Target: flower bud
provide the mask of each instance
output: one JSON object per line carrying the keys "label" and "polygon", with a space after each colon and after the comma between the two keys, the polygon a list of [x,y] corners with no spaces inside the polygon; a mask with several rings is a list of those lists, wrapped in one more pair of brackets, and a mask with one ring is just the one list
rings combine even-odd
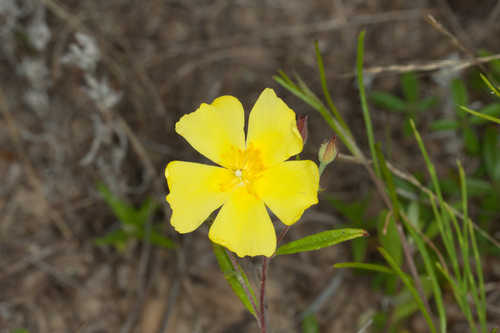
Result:
{"label": "flower bud", "polygon": [[303,144],[305,145],[308,135],[308,116],[306,115],[302,115],[304,116],[299,116],[297,120],[297,128],[301,135],[303,140]]}
{"label": "flower bud", "polygon": [[336,136],[331,137],[328,141],[322,143],[319,149],[318,154],[318,159],[320,163],[321,164],[326,165],[334,161],[338,153],[336,145]]}

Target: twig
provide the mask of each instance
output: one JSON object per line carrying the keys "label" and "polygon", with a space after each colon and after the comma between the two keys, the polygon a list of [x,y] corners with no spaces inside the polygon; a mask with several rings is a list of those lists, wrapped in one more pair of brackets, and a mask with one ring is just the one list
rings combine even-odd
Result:
{"label": "twig", "polygon": [[[401,65],[379,66],[365,68],[362,72],[373,74],[397,74],[409,72],[420,72],[433,71],[445,68],[450,68],[451,71],[459,71],[472,66],[479,65],[500,59],[500,54],[496,54],[491,56],[481,57],[474,57],[468,60],[454,60],[452,59],[440,60],[422,64],[417,64],[413,63]],[[347,79],[355,76],[355,72],[348,72],[350,73],[341,74],[333,77],[341,79]]]}
{"label": "twig", "polygon": [[[467,55],[472,59],[476,58],[474,53],[468,48],[454,35],[439,22],[436,19],[432,14],[426,15],[426,19],[435,29],[443,34],[450,39],[453,44]],[[477,63],[474,65],[478,65],[483,72],[487,72],[486,68],[481,63]],[[446,1],[440,0],[448,10],[449,10],[448,3],[447,5]],[[455,26],[460,27],[459,24]]]}

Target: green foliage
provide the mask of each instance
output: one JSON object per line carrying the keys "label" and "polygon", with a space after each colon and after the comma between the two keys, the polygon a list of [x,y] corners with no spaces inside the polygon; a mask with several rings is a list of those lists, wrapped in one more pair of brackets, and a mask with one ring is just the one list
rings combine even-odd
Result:
{"label": "green foliage", "polygon": [[[373,229],[375,219],[367,217],[365,213],[370,199],[367,197],[362,200],[356,201],[351,203],[347,203],[336,199],[330,195],[325,195],[325,196],[329,203],[345,217],[350,223],[352,227],[368,229],[368,230]],[[353,239],[351,243],[352,244],[353,260],[360,262],[365,260],[367,245],[367,241],[365,237],[361,238]]]}
{"label": "green foliage", "polygon": [[422,97],[420,90],[420,81],[415,73],[411,72],[408,72],[401,75],[401,80],[400,80],[403,98],[397,96],[393,94],[381,91],[372,91],[369,96],[370,101],[376,106],[385,110],[401,113],[405,116],[403,131],[406,137],[411,135],[411,128],[408,121],[412,118],[415,122],[420,113],[428,110],[437,104],[438,99],[432,96]]}
{"label": "green foliage", "polygon": [[316,250],[323,248],[332,246],[348,240],[354,239],[360,237],[365,237],[369,235],[364,229],[358,229],[346,228],[344,229],[339,229],[329,230],[314,234],[285,244],[279,247],[276,252],[276,255],[292,254]]}
{"label": "green foliage", "polygon": [[134,240],[142,240],[161,247],[170,249],[175,247],[175,243],[171,240],[163,236],[159,226],[149,224],[158,206],[150,199],[146,199],[138,209],[117,197],[103,184],[99,184],[98,189],[103,198],[111,209],[114,214],[118,219],[120,223],[120,227],[112,231],[101,237],[95,239],[95,243],[101,246],[110,245],[114,246],[117,250],[124,250],[129,241]]}
{"label": "green foliage", "polygon": [[[363,263],[367,247],[366,241],[360,237],[352,242],[355,262],[339,263],[333,267],[369,270],[376,273],[375,278],[387,282],[396,277],[404,284],[395,296],[397,307],[390,316],[380,315],[374,317],[376,327],[380,325],[380,321],[390,320],[394,323],[417,311],[423,315],[431,331],[445,333],[447,329],[447,317],[443,291],[451,290],[459,307],[468,321],[470,330],[485,332],[486,308],[479,243],[475,236],[475,228],[488,238],[487,232],[472,224],[468,216],[468,200],[473,197],[481,197],[481,208],[498,209],[500,183],[499,141],[498,128],[488,127],[483,131],[479,130],[490,121],[499,122],[500,108],[498,101],[485,106],[478,112],[468,109],[469,95],[466,82],[458,78],[451,82],[450,96],[455,105],[456,117],[451,119],[442,119],[431,124],[431,129],[457,131],[462,135],[464,147],[469,156],[480,160],[480,166],[470,177],[466,177],[461,166],[447,178],[439,177],[426,149],[414,121],[419,113],[429,109],[437,103],[436,97],[421,97],[421,83],[415,73],[407,73],[401,76],[401,96],[379,91],[370,92],[369,98],[372,103],[387,110],[401,113],[405,115],[404,134],[414,134],[430,177],[431,189],[422,185],[424,176],[421,172],[410,181],[386,163],[381,144],[376,146],[363,80],[364,32],[360,33],[358,41],[356,74],[371,160],[367,160],[340,114],[334,106],[326,84],[326,77],[322,59],[316,46],[316,53],[325,104],[311,91],[300,77],[296,77],[297,84],[282,72],[275,80],[319,112],[351,153],[351,158],[356,159],[368,169],[379,193],[384,199],[387,209],[380,211],[376,222],[366,216],[366,202],[345,203],[326,195],[327,200],[356,227],[369,230],[376,225],[380,253],[390,267],[374,263]],[[481,74],[483,81],[493,93],[498,94],[497,86]],[[409,274],[401,268],[413,266]],[[461,204],[461,214],[455,209]],[[445,201],[445,196],[449,198],[451,204]],[[500,61],[498,67],[500,75]]]}
{"label": "green foliage", "polygon": [[302,333],[319,333],[319,326],[317,321],[315,315],[311,313],[312,314],[307,314],[304,318],[302,322]]}
{"label": "green foliage", "polygon": [[28,333],[30,332],[26,329],[25,329],[19,328],[21,329],[15,329],[10,332],[12,333]]}
{"label": "green foliage", "polygon": [[[255,295],[246,275],[239,265],[236,263],[237,267],[234,266],[225,249],[221,246],[213,243],[213,250],[220,268],[225,278],[235,293],[240,299],[243,304],[254,317],[257,317],[257,309],[254,308],[253,304],[257,304],[256,302]],[[251,301],[245,289],[248,290],[252,298]]]}

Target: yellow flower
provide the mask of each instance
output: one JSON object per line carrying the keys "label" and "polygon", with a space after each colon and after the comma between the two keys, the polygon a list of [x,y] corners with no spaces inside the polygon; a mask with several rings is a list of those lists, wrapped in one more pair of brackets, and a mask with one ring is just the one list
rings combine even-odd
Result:
{"label": "yellow flower", "polygon": [[268,87],[262,92],[250,113],[246,141],[244,131],[244,110],[237,98],[230,96],[223,96],[216,99],[210,104],[203,103],[196,111],[183,116],[176,124],[176,132],[182,136],[198,151],[221,167],[181,161],[172,161],[167,165],[165,173],[170,192],[166,198],[172,209],[171,224],[180,234],[196,230],[212,212],[222,206],[209,231],[211,241],[226,247],[241,257],[263,255],[270,257],[276,250],[276,234],[267,210],[266,205],[286,226],[295,223],[309,206],[316,204],[319,179],[318,167],[313,161],[285,161],[290,157],[301,152],[303,145],[302,139],[296,125],[295,113]]}

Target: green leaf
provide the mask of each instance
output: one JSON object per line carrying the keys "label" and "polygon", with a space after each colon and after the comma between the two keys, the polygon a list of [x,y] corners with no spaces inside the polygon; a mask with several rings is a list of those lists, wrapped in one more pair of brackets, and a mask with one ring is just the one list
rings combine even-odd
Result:
{"label": "green leaf", "polygon": [[369,96],[371,102],[377,106],[377,107],[392,111],[404,112],[408,109],[406,103],[398,97],[391,94],[379,91],[373,91]]}
{"label": "green leaf", "polygon": [[362,224],[367,206],[369,202],[368,197],[364,198],[363,200],[359,200],[351,203],[344,202],[336,199],[331,195],[327,195],[327,199],[332,205],[336,209],[343,215],[352,222],[358,224]]}
{"label": "green leaf", "polygon": [[438,100],[436,97],[430,96],[431,97],[427,97],[420,101],[416,104],[416,109],[419,111],[425,111],[429,109],[437,104]]}
{"label": "green leaf", "polygon": [[170,249],[175,248],[176,246],[175,242],[162,235],[160,231],[155,228],[153,228],[149,234],[149,235],[146,234],[146,230],[144,228],[140,228],[140,229],[135,230],[131,233],[134,237],[138,239],[143,240],[152,244],[155,245]]}
{"label": "green leaf", "polygon": [[[492,103],[488,105],[477,111],[483,115],[486,115],[492,117],[500,117],[500,103]],[[469,120],[471,124],[483,124],[488,122],[488,119],[480,117],[473,117]]]}
{"label": "green leaf", "polygon": [[127,224],[137,224],[135,219],[136,215],[136,210],[130,205],[124,201],[113,195],[109,189],[103,184],[98,184],[98,190],[115,215],[122,223]]}
{"label": "green leaf", "polygon": [[411,72],[407,72],[402,75],[401,80],[402,87],[403,93],[407,101],[411,102],[412,103],[416,102],[419,96],[419,82],[417,77],[415,73]]}
{"label": "green leaf", "polygon": [[[491,183],[491,182],[478,178],[468,177],[466,180],[467,184],[468,192],[469,197],[483,196],[487,193],[493,191],[493,187]],[[483,148],[484,150],[484,145]]]}
{"label": "green leaf", "polygon": [[432,122],[430,126],[431,130],[438,131],[452,130],[456,130],[460,128],[460,124],[457,120],[451,119],[443,119]]}
{"label": "green leaf", "polygon": [[353,239],[351,243],[352,249],[352,255],[354,260],[360,262],[364,261],[366,257],[367,251],[367,242],[365,238],[356,238],[358,239]]}
{"label": "green leaf", "polygon": [[26,329],[15,329],[10,332],[12,333],[28,333],[30,332]]}
{"label": "green leaf", "polygon": [[251,314],[257,318],[256,311],[253,306],[244,289],[243,284],[245,284],[250,293],[253,300],[254,304],[256,304],[255,296],[247,277],[243,270],[239,266],[235,268],[232,263],[225,249],[221,246],[213,243],[213,250],[217,260],[220,268],[225,278],[228,282],[237,296],[239,297],[243,304]]}
{"label": "green leaf", "polygon": [[380,165],[380,168],[382,172],[383,178],[385,182],[388,193],[391,200],[392,206],[392,211],[395,220],[399,220],[399,213],[400,205],[396,191],[392,174],[389,170],[386,164],[385,158],[380,147],[380,144],[376,143],[375,148]]}
{"label": "green leaf", "polygon": [[384,229],[386,222],[388,211],[384,210],[379,214],[377,223],[378,231],[378,238],[380,243],[385,250],[387,250],[399,265],[401,265],[403,257],[402,246],[393,216],[389,217],[389,222],[388,222],[386,231],[384,234]]}
{"label": "green leaf", "polygon": [[99,237],[94,239],[94,243],[99,246],[103,246],[110,245],[114,246],[117,250],[121,251],[124,250],[127,242],[130,238],[130,234],[123,229],[119,228],[110,232],[103,237]]}
{"label": "green leaf", "polygon": [[467,152],[471,154],[476,155],[478,154],[480,150],[480,146],[479,139],[474,129],[470,127],[465,127],[463,130],[464,145],[466,149]]}
{"label": "green leaf", "polygon": [[482,156],[485,167],[488,174],[491,179],[495,181],[500,181],[500,156],[499,137],[499,133],[498,128],[492,127],[487,127],[483,136],[482,152]]}
{"label": "green leaf", "polygon": [[310,313],[305,316],[302,322],[302,333],[319,333],[319,326],[315,316],[313,313]]}
{"label": "green leaf", "polygon": [[386,266],[378,264],[365,263],[353,262],[343,262],[345,263],[340,263],[334,264],[334,266],[332,267],[339,268],[352,268],[359,269],[368,270],[376,272],[391,274],[396,274],[393,270]]}
{"label": "green leaf", "polygon": [[468,103],[468,96],[467,91],[465,85],[463,81],[459,79],[454,79],[451,84],[452,96],[453,101],[455,105],[459,106],[460,105],[467,105]]}
{"label": "green leaf", "polygon": [[347,229],[340,229],[330,230],[311,235],[295,241],[290,242],[279,247],[276,252],[276,255],[292,254],[301,252],[305,252],[319,249],[335,245],[342,242],[360,237],[365,237],[369,235],[364,229],[360,229],[345,228]]}

